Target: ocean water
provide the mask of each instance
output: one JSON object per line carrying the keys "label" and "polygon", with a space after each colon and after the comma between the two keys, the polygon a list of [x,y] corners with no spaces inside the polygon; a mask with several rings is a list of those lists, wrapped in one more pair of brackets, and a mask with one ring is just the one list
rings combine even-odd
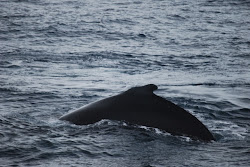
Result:
{"label": "ocean water", "polygon": [[[163,166],[250,166],[250,0],[122,0],[4,0],[0,0],[0,166],[112,166],[156,167]],[[207,143],[191,140],[190,138],[173,136],[158,129],[136,125],[128,125],[123,122],[104,120],[88,126],[77,126],[57,119],[61,116],[91,102],[120,93],[134,86],[144,85],[150,83],[158,85],[159,89],[154,93],[171,101],[189,111],[205,124],[215,137],[217,141]]]}

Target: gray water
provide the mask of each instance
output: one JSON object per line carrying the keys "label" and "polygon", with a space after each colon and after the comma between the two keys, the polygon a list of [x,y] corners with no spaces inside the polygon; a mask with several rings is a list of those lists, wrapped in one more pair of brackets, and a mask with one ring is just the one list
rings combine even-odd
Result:
{"label": "gray water", "polygon": [[[135,1],[93,0],[33,0],[0,0],[0,161],[0,166],[137,166],[151,167],[168,166],[250,166],[250,27],[250,0],[244,0],[139,0]],[[205,124],[215,137],[217,141],[206,143],[191,140],[190,138],[173,136],[158,129],[136,125],[128,125],[123,122],[104,120],[88,126],[77,126],[57,119],[61,116],[91,102],[120,93],[131,87],[143,85],[150,83],[158,85],[159,89],[155,93],[171,101],[189,111]]]}

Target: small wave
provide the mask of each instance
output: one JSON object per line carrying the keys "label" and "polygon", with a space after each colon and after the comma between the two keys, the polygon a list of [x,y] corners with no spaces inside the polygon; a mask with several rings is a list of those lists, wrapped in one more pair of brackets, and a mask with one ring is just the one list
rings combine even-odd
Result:
{"label": "small wave", "polygon": [[17,69],[22,67],[21,64],[21,62],[17,62],[11,63],[8,61],[0,61],[0,67],[4,68]]}
{"label": "small wave", "polygon": [[0,61],[0,65],[4,65],[2,66],[6,65],[10,65],[11,63],[8,61]]}
{"label": "small wave", "polygon": [[239,126],[236,124],[232,122],[219,120],[214,120],[210,122],[212,122],[211,129],[215,134],[215,137],[220,140],[233,140],[231,139],[243,140],[247,137],[248,133],[248,130],[246,128]]}
{"label": "small wave", "polygon": [[0,87],[0,92],[3,93],[10,93],[17,92],[20,90],[14,87]]}
{"label": "small wave", "polygon": [[250,59],[250,58],[249,54],[245,53],[239,53],[239,54],[234,56],[245,59]]}
{"label": "small wave", "polygon": [[240,109],[229,111],[226,113],[230,114],[230,119],[234,120],[238,123],[244,125],[246,125],[250,126],[250,109],[248,108],[243,108],[241,109]]}
{"label": "small wave", "polygon": [[15,69],[21,68],[21,66],[17,65],[8,65],[10,66],[6,66],[6,68],[10,68]]}
{"label": "small wave", "polygon": [[180,15],[176,14],[171,14],[173,15],[169,15],[168,17],[170,20],[174,20],[177,21],[175,20],[182,21],[186,19],[186,18]]}
{"label": "small wave", "polygon": [[6,88],[0,88],[0,92],[3,92],[12,93],[10,94],[22,97],[34,98],[43,99],[51,99],[60,98],[57,95],[51,92],[39,91],[23,91],[17,88],[13,87],[10,87]]}
{"label": "small wave", "polygon": [[141,33],[137,35],[142,38],[146,38],[146,35]]}
{"label": "small wave", "polygon": [[241,83],[243,82],[235,83],[220,83],[216,82],[218,83],[214,82],[206,82],[202,83],[195,83],[179,84],[169,84],[165,86],[201,86],[216,87],[227,87],[225,88],[232,87],[240,87],[238,86],[246,87],[250,87],[250,83],[247,82],[243,83],[245,82]]}

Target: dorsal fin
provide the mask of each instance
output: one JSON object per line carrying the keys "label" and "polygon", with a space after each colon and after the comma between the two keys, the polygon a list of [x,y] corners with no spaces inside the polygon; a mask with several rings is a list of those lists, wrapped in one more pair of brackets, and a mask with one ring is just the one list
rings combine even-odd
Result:
{"label": "dorsal fin", "polygon": [[149,85],[145,85],[140,87],[134,87],[123,93],[141,94],[153,94],[153,91],[157,90],[158,88],[156,85],[152,84],[147,84]]}
{"label": "dorsal fin", "polygon": [[153,84],[149,84],[141,87],[138,88],[140,88],[146,92],[154,93],[152,92],[156,90],[159,88],[155,85]]}

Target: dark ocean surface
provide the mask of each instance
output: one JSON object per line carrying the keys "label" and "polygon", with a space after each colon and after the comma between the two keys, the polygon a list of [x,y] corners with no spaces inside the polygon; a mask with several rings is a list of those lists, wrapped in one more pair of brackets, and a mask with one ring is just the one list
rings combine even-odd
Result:
{"label": "dark ocean surface", "polygon": [[[0,166],[91,166],[114,167],[127,166],[131,167],[190,166],[194,167],[235,166],[250,167],[250,0],[104,0],[0,0]],[[120,93],[134,86],[146,85],[150,83],[158,85],[159,89],[155,93],[171,101],[189,111],[205,124],[218,141],[206,143],[198,141],[194,141],[190,138],[173,136],[158,129],[141,126],[129,125],[123,122],[104,120],[88,126],[77,126],[57,119],[61,116],[91,102]]]}

